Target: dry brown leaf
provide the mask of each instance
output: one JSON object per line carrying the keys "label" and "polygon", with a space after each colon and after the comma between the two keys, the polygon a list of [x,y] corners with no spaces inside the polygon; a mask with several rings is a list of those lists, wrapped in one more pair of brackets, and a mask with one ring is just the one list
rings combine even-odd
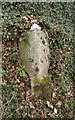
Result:
{"label": "dry brown leaf", "polygon": [[47,101],[48,108],[49,107],[53,109],[53,105],[49,103],[51,102]]}
{"label": "dry brown leaf", "polygon": [[29,19],[25,16],[20,17],[23,18],[26,20],[27,20]]}
{"label": "dry brown leaf", "polygon": [[53,99],[54,98],[56,97],[56,93],[54,92],[52,95]]}
{"label": "dry brown leaf", "polygon": [[19,109],[22,110],[24,109],[24,106],[20,106]]}
{"label": "dry brown leaf", "polygon": [[31,23],[36,23],[37,21],[38,20],[35,19],[31,20]]}
{"label": "dry brown leaf", "polygon": [[62,103],[63,102],[59,100],[56,105],[59,107],[61,107]]}
{"label": "dry brown leaf", "polygon": [[57,110],[58,109],[54,108],[54,114],[57,114]]}
{"label": "dry brown leaf", "polygon": [[31,109],[35,109],[35,108],[31,102],[30,103],[30,107]]}

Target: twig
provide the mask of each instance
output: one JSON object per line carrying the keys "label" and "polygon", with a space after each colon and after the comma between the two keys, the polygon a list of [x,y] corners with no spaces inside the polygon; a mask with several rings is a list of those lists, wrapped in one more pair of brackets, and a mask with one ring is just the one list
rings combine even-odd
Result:
{"label": "twig", "polygon": [[12,100],[14,96],[14,94],[11,99],[5,103],[2,107],[2,109],[5,105],[10,104],[10,103]]}
{"label": "twig", "polygon": [[7,118],[8,118],[14,114],[15,112],[19,110],[19,108],[18,108],[12,112]]}

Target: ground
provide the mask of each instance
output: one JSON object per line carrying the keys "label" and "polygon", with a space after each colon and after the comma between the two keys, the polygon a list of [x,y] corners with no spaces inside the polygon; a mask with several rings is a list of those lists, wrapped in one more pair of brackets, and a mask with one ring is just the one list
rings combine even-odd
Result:
{"label": "ground", "polygon": [[[2,117],[7,119],[12,118],[12,120],[20,118],[25,118],[26,120],[30,118],[54,118],[55,120],[59,120],[64,117],[69,118],[74,118],[74,113],[73,115],[75,103],[74,98],[74,91],[73,86],[74,88],[73,62],[74,40],[74,3],[23,3],[16,2],[18,3],[2,3],[2,19],[3,23],[2,28],[2,77],[1,87],[2,95],[2,100],[3,102],[1,107],[2,111]],[[20,59],[18,45],[19,40],[23,38],[24,37],[23,32],[31,30],[30,29],[30,25],[31,27],[32,22],[35,22],[42,27],[42,31],[44,29],[47,31],[49,40],[50,54],[51,55],[50,60],[50,66],[48,71],[49,73],[50,79],[50,83],[51,91],[48,99],[44,98],[42,99],[44,100],[38,99],[33,95],[29,86],[29,77],[25,70],[24,66],[22,66],[22,62]],[[45,91],[45,96],[47,96]]]}

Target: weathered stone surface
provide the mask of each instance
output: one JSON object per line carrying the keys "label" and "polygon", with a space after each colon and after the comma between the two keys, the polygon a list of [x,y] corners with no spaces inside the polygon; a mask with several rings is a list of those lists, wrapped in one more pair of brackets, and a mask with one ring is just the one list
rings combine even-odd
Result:
{"label": "weathered stone surface", "polygon": [[27,37],[28,36],[25,40],[24,38],[21,42],[20,40],[19,44],[20,56],[23,62],[23,66],[24,65],[26,70],[29,74],[31,78],[31,83],[32,87],[35,86],[33,82],[33,79],[37,78],[36,77],[40,79],[41,80],[48,75],[49,59],[49,49],[47,36],[43,31],[39,30],[34,30],[36,31],[31,31],[27,33]]}

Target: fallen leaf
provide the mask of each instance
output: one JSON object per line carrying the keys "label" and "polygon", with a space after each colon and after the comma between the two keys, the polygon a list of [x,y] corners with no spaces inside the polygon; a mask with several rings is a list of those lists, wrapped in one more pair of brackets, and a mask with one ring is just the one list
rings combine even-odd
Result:
{"label": "fallen leaf", "polygon": [[54,94],[53,92],[52,97],[55,98],[56,96],[55,92]]}
{"label": "fallen leaf", "polygon": [[31,102],[30,103],[30,107],[31,109],[35,109],[35,108]]}
{"label": "fallen leaf", "polygon": [[62,105],[62,101],[59,100],[56,105],[59,107]]}
{"label": "fallen leaf", "polygon": [[57,110],[58,109],[54,108],[54,114],[57,114]]}
{"label": "fallen leaf", "polygon": [[22,110],[25,108],[22,106],[20,106],[19,109]]}
{"label": "fallen leaf", "polygon": [[51,102],[47,101],[48,108],[49,107],[53,109],[53,105],[49,103]]}
{"label": "fallen leaf", "polygon": [[37,21],[38,20],[35,19],[31,20],[31,23],[36,23]]}
{"label": "fallen leaf", "polygon": [[23,18],[26,20],[27,20],[29,19],[25,16],[20,17]]}

